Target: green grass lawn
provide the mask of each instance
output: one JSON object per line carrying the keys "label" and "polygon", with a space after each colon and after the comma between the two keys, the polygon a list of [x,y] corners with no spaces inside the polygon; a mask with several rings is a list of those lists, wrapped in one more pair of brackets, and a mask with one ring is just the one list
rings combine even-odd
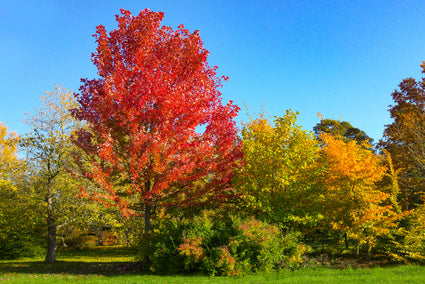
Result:
{"label": "green grass lawn", "polygon": [[113,248],[100,248],[87,250],[59,252],[57,264],[45,264],[42,259],[30,259],[7,261],[0,261],[0,282],[13,283],[61,283],[65,282],[98,283],[219,283],[223,284],[228,283],[425,283],[425,267],[403,265],[399,266],[349,269],[342,270],[327,268],[305,268],[294,271],[283,270],[277,273],[253,275],[242,277],[212,277],[200,275],[184,275],[162,276],[151,275],[143,273],[133,261],[133,252],[127,248]]}

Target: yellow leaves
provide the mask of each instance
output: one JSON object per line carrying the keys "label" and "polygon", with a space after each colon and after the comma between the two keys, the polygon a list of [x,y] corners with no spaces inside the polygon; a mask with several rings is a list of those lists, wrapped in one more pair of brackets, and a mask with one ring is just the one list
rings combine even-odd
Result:
{"label": "yellow leaves", "polygon": [[178,248],[179,254],[183,256],[192,257],[194,258],[195,262],[197,262],[201,261],[204,256],[204,252],[202,246],[203,238],[201,237],[197,237],[187,238],[185,235],[183,239],[183,244],[181,244]]}
{"label": "yellow leaves", "polygon": [[[292,204],[295,199],[300,203],[301,195],[305,194],[309,186],[304,184],[306,177],[311,175],[310,171],[318,154],[318,145],[312,134],[306,131],[296,124],[297,112],[288,110],[283,117],[275,117],[273,123],[262,115],[246,124],[242,132],[244,157],[244,163],[242,168],[238,170],[236,177],[236,186],[243,196],[244,202],[248,204],[253,211],[265,213],[273,219],[280,220],[295,217],[289,214],[297,204]],[[296,216],[300,220],[304,218]]]}
{"label": "yellow leaves", "polygon": [[7,159],[14,159],[17,157],[16,152],[17,152],[18,138],[17,134],[13,132],[8,134],[8,130],[6,126],[1,122],[0,123],[0,158],[4,161]]}
{"label": "yellow leaves", "polygon": [[52,126],[56,125],[61,126],[64,128],[72,124],[76,123],[74,119],[70,114],[70,110],[74,109],[78,106],[76,100],[72,91],[68,90],[61,86],[55,86],[54,90],[50,92],[46,92],[45,95],[40,97],[41,107],[40,109],[34,108],[34,113],[36,114],[32,115],[27,113],[24,122],[37,128],[50,130],[50,136],[59,136],[63,134],[63,131],[59,128]]}
{"label": "yellow leaves", "polygon": [[8,133],[7,128],[4,124],[0,122],[0,179],[8,179],[9,176],[19,168],[18,166],[19,162],[18,157],[17,150],[19,139],[18,135],[15,133]]}
{"label": "yellow leaves", "polygon": [[0,179],[0,194],[2,191],[9,190],[13,192],[16,192],[18,189],[13,185],[11,181],[7,180]]}
{"label": "yellow leaves", "polygon": [[47,163],[49,159],[50,166],[62,163],[63,158],[71,151],[73,147],[70,136],[77,126],[75,121],[71,114],[70,110],[77,106],[73,93],[60,86],[55,86],[55,90],[51,92],[47,92],[41,98],[41,109],[35,109],[35,114],[28,114],[25,121],[31,128],[31,132],[26,135],[22,140],[22,145],[31,158],[44,160],[43,163]]}

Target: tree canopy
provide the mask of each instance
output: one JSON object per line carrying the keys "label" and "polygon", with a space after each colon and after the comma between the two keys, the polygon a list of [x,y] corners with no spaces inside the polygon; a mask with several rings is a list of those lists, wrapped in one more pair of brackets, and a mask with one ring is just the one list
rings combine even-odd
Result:
{"label": "tree canopy", "polygon": [[[391,105],[389,111],[393,122],[385,127],[383,139],[378,143],[381,148],[385,149],[391,154],[395,167],[401,170],[399,180],[402,193],[403,203],[405,207],[412,208],[418,203],[422,203],[421,199],[425,192],[424,188],[425,166],[425,77],[419,82],[412,78],[405,78],[399,85],[399,89],[395,90],[391,95],[395,105]],[[423,74],[425,72],[425,62],[421,65]]]}
{"label": "tree canopy", "polygon": [[73,131],[75,131],[76,123],[73,117],[71,117],[69,110],[76,107],[76,102],[73,96],[72,92],[56,85],[55,91],[47,92],[41,98],[42,107],[35,110],[33,114],[27,114],[26,122],[31,128],[30,132],[25,135],[21,142],[21,146],[27,156],[27,160],[33,165],[31,167],[35,185],[38,188],[37,193],[45,203],[45,211],[48,235],[46,262],[56,262],[57,241],[56,241],[58,225],[62,223],[65,219],[70,218],[76,210],[68,210],[72,205],[76,191],[76,182],[72,180],[69,172],[73,166],[73,160],[71,154],[74,147],[70,138]]}
{"label": "tree canopy", "polygon": [[373,139],[368,136],[364,131],[352,126],[349,122],[331,119],[323,119],[321,114],[318,115],[321,117],[321,121],[312,128],[317,137],[320,137],[320,133],[328,133],[341,138],[345,141],[354,140],[360,143],[364,141],[373,144]]}
{"label": "tree canopy", "polygon": [[[86,168],[86,176],[98,184],[99,192],[86,192],[99,201],[118,205],[125,215],[138,214],[137,208],[128,197],[135,197],[144,212],[148,232],[151,211],[160,206],[190,206],[199,202],[219,202],[224,199],[231,188],[232,169],[241,155],[236,138],[237,131],[234,120],[239,108],[231,102],[223,105],[219,88],[224,77],[218,78],[216,74],[217,68],[209,66],[207,62],[208,52],[204,47],[198,31],[191,33],[181,25],[175,30],[161,24],[163,13],[146,10],[135,16],[125,10],[121,10],[121,16],[117,16],[118,28],[108,34],[103,26],[98,26],[96,36],[97,49],[92,58],[100,77],[92,80],[84,79],[78,95],[79,108],[74,111],[74,116],[86,123],[87,128],[80,131],[75,142],[92,160],[91,166]],[[208,182],[202,186],[197,186],[196,181],[204,179]]]}
{"label": "tree canopy", "polygon": [[318,154],[318,145],[312,134],[296,124],[298,113],[288,109],[283,117],[275,117],[273,124],[263,116],[253,119],[244,126],[242,133],[244,158],[243,159],[243,166],[238,169],[236,177],[236,186],[240,192],[248,210],[254,212],[269,221],[284,223],[288,225],[303,223],[314,222],[315,217],[311,205],[311,194],[313,190],[307,181],[313,174],[313,165]]}

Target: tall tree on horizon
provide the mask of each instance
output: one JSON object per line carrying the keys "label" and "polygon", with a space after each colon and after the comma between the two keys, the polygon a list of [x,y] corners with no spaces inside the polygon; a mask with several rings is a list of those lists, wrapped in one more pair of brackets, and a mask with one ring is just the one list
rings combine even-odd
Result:
{"label": "tall tree on horizon", "polygon": [[322,120],[314,126],[313,129],[314,132],[317,137],[320,137],[320,134],[324,133],[328,133],[341,138],[346,142],[353,140],[359,143],[363,142],[367,142],[371,144],[373,143],[373,139],[368,136],[364,131],[351,125],[350,122],[332,119],[324,119],[320,113],[318,115]]}
{"label": "tall tree on horizon", "polygon": [[[379,147],[388,151],[391,155],[395,168],[400,171],[399,176],[400,193],[402,198],[402,206],[404,210],[413,208],[418,204],[423,203],[422,199],[425,193],[425,77],[421,81],[417,81],[413,78],[405,78],[399,85],[399,89],[395,90],[391,95],[395,104],[390,106],[389,111],[393,122],[385,127],[383,139],[379,143]],[[423,74],[425,74],[425,60],[421,65]]]}

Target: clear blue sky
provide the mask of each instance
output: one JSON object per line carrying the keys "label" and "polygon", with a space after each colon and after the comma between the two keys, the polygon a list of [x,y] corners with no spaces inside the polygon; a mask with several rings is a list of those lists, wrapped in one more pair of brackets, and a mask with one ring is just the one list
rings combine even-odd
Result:
{"label": "clear blue sky", "polygon": [[95,50],[94,34],[96,25],[103,24],[109,31],[115,27],[115,16],[122,7],[136,14],[145,8],[166,13],[163,24],[176,28],[181,23],[190,30],[199,30],[205,46],[210,51],[209,64],[219,66],[219,74],[231,77],[222,90],[224,101],[232,100],[242,108],[237,122],[246,120],[246,111],[242,104],[247,103],[251,113],[258,113],[263,105],[271,116],[282,116],[288,107],[300,112],[299,124],[309,131],[318,122],[317,113],[322,113],[327,118],[342,119],[363,130],[376,141],[381,138],[384,125],[389,123],[388,105],[392,103],[390,95],[404,77],[421,78],[420,65],[425,58],[425,0],[399,1],[358,1],[246,0],[142,1],[82,1],[76,0],[36,1],[2,0],[0,4],[0,51],[2,64],[0,70],[0,121],[19,134],[25,133],[27,127],[20,121],[26,112],[32,112],[43,92],[53,90],[56,83],[78,92],[81,78],[96,78],[96,70],[90,60],[91,53]]}

